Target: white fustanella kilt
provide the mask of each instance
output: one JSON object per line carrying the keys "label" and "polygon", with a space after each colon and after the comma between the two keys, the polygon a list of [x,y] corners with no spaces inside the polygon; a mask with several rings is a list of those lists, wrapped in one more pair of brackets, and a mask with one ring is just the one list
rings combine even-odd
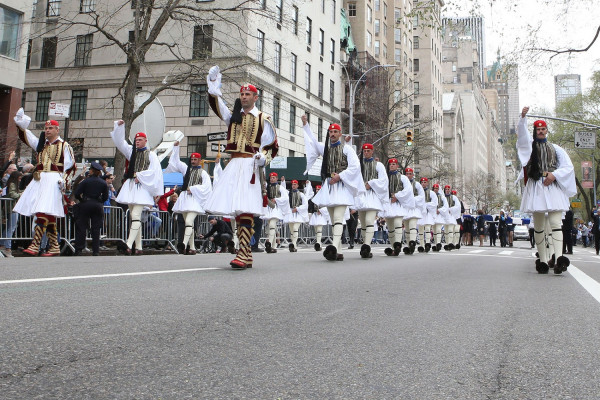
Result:
{"label": "white fustanella kilt", "polygon": [[187,191],[182,191],[173,207],[172,211],[176,213],[181,213],[192,212],[200,214],[204,214],[204,209],[201,204],[193,194],[187,193]]}
{"label": "white fustanella kilt", "polygon": [[13,211],[25,216],[30,216],[36,213],[43,213],[59,217],[65,217],[63,198],[59,183],[63,180],[60,172],[41,172],[39,181],[32,179],[14,207]]}
{"label": "white fustanella kilt", "polygon": [[523,191],[521,206],[521,212],[529,213],[540,212],[567,211],[570,206],[569,199],[557,182],[555,182],[548,186],[543,186],[543,178],[536,181],[529,179]]}
{"label": "white fustanella kilt", "polygon": [[365,211],[374,210],[379,211],[383,210],[383,205],[381,201],[377,195],[373,190],[367,190],[365,193],[361,194],[356,198],[355,207],[356,211]]}
{"label": "white fustanella kilt", "polygon": [[422,211],[422,213],[423,217],[418,221],[418,225],[422,225],[420,226],[427,225],[433,225],[435,222],[433,214],[430,214],[430,213],[426,211]]}
{"label": "white fustanella kilt", "polygon": [[324,226],[330,224],[329,219],[329,214],[327,209],[323,208],[319,210],[321,214],[315,213],[313,213],[310,217],[309,221],[309,225],[314,226]]}
{"label": "white fustanella kilt", "polygon": [[142,184],[136,184],[134,179],[127,179],[123,184],[118,195],[116,199],[115,199],[117,203],[131,205],[139,205],[154,206],[154,201],[153,196],[144,188]]}
{"label": "white fustanella kilt", "polygon": [[354,203],[354,198],[350,191],[342,181],[338,182],[332,185],[329,184],[329,179],[326,179],[322,186],[322,188],[312,199],[313,203],[316,204],[319,208],[326,207],[332,207],[345,205],[346,206],[352,206]]}
{"label": "white fustanella kilt", "polygon": [[260,182],[260,178],[257,171],[254,184],[250,183],[254,169],[254,158],[233,158],[228,163],[219,179],[206,203],[204,208],[208,214],[237,216],[241,214],[252,214],[258,216],[263,215],[262,198],[262,194]]}
{"label": "white fustanella kilt", "polygon": [[281,220],[282,220],[283,216],[279,207],[275,206],[276,207],[272,208],[268,207],[263,207],[263,216],[260,217],[264,220],[276,219]]}
{"label": "white fustanella kilt", "polygon": [[400,204],[399,202],[388,202],[385,206],[383,214],[382,214],[384,218],[390,218],[403,217],[404,215],[404,210]]}
{"label": "white fustanella kilt", "polygon": [[419,219],[423,218],[423,215],[420,208],[417,207],[413,208],[407,208],[403,207],[404,217],[404,219],[410,219],[415,218]]}

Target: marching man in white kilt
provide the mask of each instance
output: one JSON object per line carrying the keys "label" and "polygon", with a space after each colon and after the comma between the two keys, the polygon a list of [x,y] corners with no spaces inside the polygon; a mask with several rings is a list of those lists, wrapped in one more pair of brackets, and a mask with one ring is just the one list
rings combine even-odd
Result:
{"label": "marching man in white kilt", "polygon": [[359,160],[351,145],[346,146],[341,139],[342,134],[340,125],[335,123],[329,126],[325,144],[319,143],[312,132],[306,115],[302,115],[305,143],[305,150],[307,161],[307,171],[311,168],[318,157],[323,156],[322,169],[321,167],[322,188],[312,199],[317,207],[327,207],[333,227],[333,244],[326,247],[322,255],[329,261],[342,261],[344,257],[340,252],[344,215],[348,206],[353,206],[355,197],[365,192],[365,188],[361,173]]}
{"label": "marching man in white kilt", "polygon": [[547,274],[549,269],[548,262],[551,256],[545,246],[544,233],[547,217],[550,226],[555,258],[554,273],[559,274],[567,270],[570,263],[569,259],[563,255],[562,214],[569,209],[569,197],[574,196],[576,192],[574,169],[570,158],[564,149],[547,141],[548,130],[546,122],[542,120],[535,121],[533,125],[533,135],[529,134],[527,127],[527,114],[530,107],[524,107],[517,128],[517,141],[516,145],[519,158],[523,167],[525,185],[522,196],[521,207],[522,212],[533,214],[534,230],[534,237],[539,256],[536,262],[536,269],[539,274]]}
{"label": "marching man in white kilt", "polygon": [[142,248],[141,214],[145,206],[150,207],[154,205],[154,196],[161,196],[164,192],[163,175],[159,159],[156,154],[147,147],[147,137],[144,132],[135,133],[134,146],[128,144],[125,138],[125,126],[123,120],[114,121],[114,128],[110,135],[117,148],[128,160],[128,164],[123,183],[116,200],[119,204],[128,204],[131,218],[131,224],[127,242],[127,254],[133,254],[133,247],[135,242],[135,254],[141,254]]}
{"label": "marching man in white kilt", "polygon": [[278,174],[272,171],[269,175],[269,182],[267,185],[267,206],[263,207],[263,215],[261,218],[267,223],[268,235],[265,244],[265,249],[266,253],[276,253],[276,235],[278,222],[283,219],[282,209],[287,205],[287,199],[283,196],[287,191],[285,188],[285,181],[282,176],[281,185],[278,181]]}
{"label": "marching man in white kilt", "polygon": [[[182,213],[185,223],[185,230],[183,242],[176,245],[180,254],[196,255],[194,228],[194,222],[197,215],[205,213],[204,209],[204,205],[208,197],[212,192],[212,186],[210,176],[201,166],[202,159],[200,153],[192,153],[190,156],[190,166],[180,161],[180,152],[179,141],[176,141],[166,169],[164,173],[178,172],[184,175],[184,180],[181,189],[181,193],[173,207],[173,213]],[[189,245],[189,250],[185,249]]]}
{"label": "marching man in white kilt", "polygon": [[421,228],[423,236],[423,241],[418,248],[418,252],[429,252],[431,248],[430,237],[431,239],[431,230],[433,225],[438,203],[437,194],[428,188],[429,182],[427,177],[420,178],[420,183],[424,192],[424,200],[422,212],[423,217],[418,222],[418,224]]}
{"label": "marching man in white kilt", "polygon": [[317,207],[312,200],[315,194],[321,190],[322,186],[317,184],[315,188],[316,193],[313,192],[311,182],[306,180],[305,194],[309,200],[309,213],[311,213],[309,220],[309,225],[314,227],[315,237],[316,240],[313,248],[317,251],[321,250],[322,233],[323,227],[329,225],[330,223],[329,213],[326,207]]}
{"label": "marching man in white kilt", "polygon": [[445,216],[446,221],[444,226],[445,240],[446,244],[443,248],[447,251],[450,251],[455,248],[455,235],[460,235],[460,231],[456,231],[457,223],[455,215],[457,215],[457,209],[460,216],[460,209],[461,205],[456,196],[451,193],[451,185],[444,185],[444,193],[448,207],[448,210]]}
{"label": "marching man in white kilt", "polygon": [[422,210],[424,202],[424,192],[419,182],[414,179],[414,169],[408,166],[405,170],[405,176],[409,179],[410,183],[412,199],[403,202],[402,205],[405,214],[403,219],[405,232],[407,232],[407,237],[408,245],[403,248],[403,252],[407,255],[413,254],[416,248],[417,230],[417,221],[423,217]]}
{"label": "marching man in white kilt", "polygon": [[405,201],[414,201],[414,197],[412,191],[412,187],[408,178],[403,174],[399,168],[399,161],[395,158],[388,159],[388,180],[389,182],[388,191],[390,199],[385,205],[384,216],[388,226],[389,241],[393,246],[384,250],[385,254],[389,256],[398,256],[402,250],[403,230],[403,218],[405,214],[405,210],[402,205]]}
{"label": "marching man in white kilt", "polygon": [[291,241],[289,248],[289,252],[297,252],[297,244],[299,233],[299,229],[301,224],[308,222],[308,200],[304,193],[299,190],[299,183],[296,179],[291,181],[292,186],[290,191],[284,190],[283,197],[287,200],[285,206],[282,207],[282,211],[284,215],[284,223],[287,223],[290,231]]}
{"label": "marching man in white kilt", "polygon": [[433,184],[433,191],[437,200],[436,206],[436,210],[434,216],[434,247],[431,249],[436,252],[440,251],[442,247],[442,229],[446,224],[449,217],[448,214],[448,203],[446,198],[440,191],[440,187],[439,183]]}
{"label": "marching man in white kilt", "polygon": [[374,224],[378,213],[382,213],[384,208],[383,203],[388,199],[388,178],[386,170],[382,163],[374,159],[374,146],[368,142],[362,145],[362,153],[360,159],[361,171],[366,191],[357,197],[355,203],[355,208],[358,212],[361,225],[361,235],[364,241],[361,247],[360,254],[362,258],[373,258],[370,245],[374,234]]}
{"label": "marching man in white kilt", "polygon": [[59,136],[59,123],[54,120],[46,121],[44,131],[38,140],[28,128],[31,118],[24,114],[24,110],[20,107],[14,119],[18,128],[19,138],[27,145],[37,152],[37,163],[33,175],[33,179],[27,187],[14,207],[13,211],[25,216],[36,215],[36,223],[33,240],[29,246],[24,252],[29,255],[38,256],[42,237],[45,232],[49,242],[49,251],[43,256],[56,256],[60,254],[60,249],[57,238],[57,226],[56,219],[65,216],[63,192],[66,186],[66,181],[75,171],[74,155],[71,146]]}

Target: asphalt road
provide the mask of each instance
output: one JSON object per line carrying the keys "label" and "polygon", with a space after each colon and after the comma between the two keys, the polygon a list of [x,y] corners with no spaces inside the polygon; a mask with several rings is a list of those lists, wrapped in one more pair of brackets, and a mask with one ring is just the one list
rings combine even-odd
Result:
{"label": "asphalt road", "polygon": [[595,399],[600,398],[600,295],[594,292],[600,280],[600,258],[589,249],[577,247],[568,272],[558,276],[536,274],[532,252],[526,242],[518,242],[514,248],[462,247],[459,251],[386,257],[380,246],[371,260],[360,260],[357,249],[345,252],[345,262],[329,262],[312,249],[302,247],[298,253],[256,254],[253,270],[234,271],[227,267],[231,255],[107,257],[19,258],[0,260],[0,399]]}

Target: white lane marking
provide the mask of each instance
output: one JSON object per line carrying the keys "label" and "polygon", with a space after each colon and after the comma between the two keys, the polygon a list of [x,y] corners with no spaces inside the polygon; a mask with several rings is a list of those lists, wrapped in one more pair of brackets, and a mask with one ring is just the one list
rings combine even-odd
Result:
{"label": "white lane marking", "polygon": [[510,255],[514,252],[512,251],[502,251],[496,254],[500,255]]}
{"label": "white lane marking", "polygon": [[482,249],[478,250],[473,250],[469,251],[469,253],[474,254],[483,252],[486,250],[481,250]]}
{"label": "white lane marking", "polygon": [[222,269],[220,268],[210,267],[208,268],[196,268],[190,269],[168,270],[157,271],[135,272],[125,273],[105,274],[95,275],[73,276],[54,277],[46,278],[23,279],[0,281],[0,284],[28,283],[41,282],[71,280],[84,279],[107,278],[127,276],[134,276],[145,275],[162,274],[188,272]]}
{"label": "white lane marking", "polygon": [[577,268],[573,265],[570,265],[568,271],[578,282],[585,289],[596,299],[596,301],[600,302],[600,283],[590,277],[582,271]]}

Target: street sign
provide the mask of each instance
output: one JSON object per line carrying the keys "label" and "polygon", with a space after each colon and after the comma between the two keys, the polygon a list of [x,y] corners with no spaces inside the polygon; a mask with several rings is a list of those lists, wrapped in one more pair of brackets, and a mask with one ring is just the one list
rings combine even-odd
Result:
{"label": "street sign", "polygon": [[54,102],[50,102],[49,105],[48,116],[58,116],[66,118],[69,118],[70,105],[68,104],[62,104]]}
{"label": "street sign", "polygon": [[227,132],[220,132],[216,133],[211,133],[207,134],[207,141],[210,142],[216,141],[227,140]]}
{"label": "street sign", "polygon": [[580,208],[582,207],[582,203],[580,199],[576,198],[571,201],[571,207],[574,208]]}
{"label": "street sign", "polygon": [[216,152],[218,152],[219,151],[219,147],[220,145],[220,152],[224,152],[226,147],[224,144],[211,143],[211,151]]}
{"label": "street sign", "polygon": [[575,142],[575,147],[581,149],[594,149],[596,146],[596,138],[595,131],[576,131],[574,136]]}

